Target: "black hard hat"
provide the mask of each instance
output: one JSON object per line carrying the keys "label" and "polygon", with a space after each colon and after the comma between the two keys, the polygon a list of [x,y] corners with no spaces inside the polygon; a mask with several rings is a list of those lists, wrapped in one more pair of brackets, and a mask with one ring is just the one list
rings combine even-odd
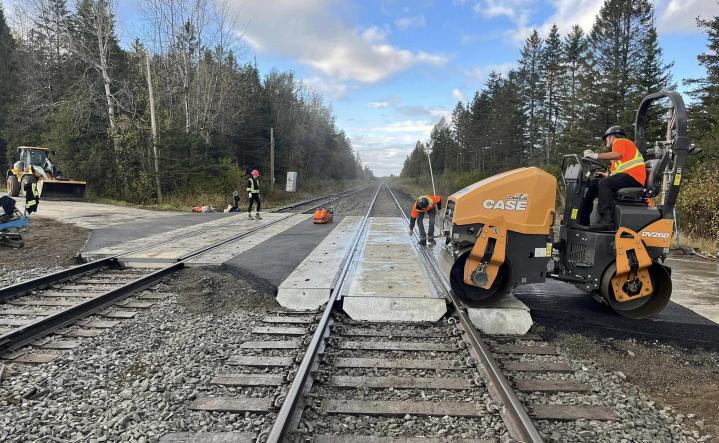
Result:
{"label": "black hard hat", "polygon": [[612,126],[606,131],[602,138],[604,141],[608,137],[612,135],[623,137],[626,137],[626,133],[623,128],[622,128],[618,126]]}
{"label": "black hard hat", "polygon": [[417,204],[416,205],[417,209],[423,210],[429,206],[429,201],[426,197],[422,197],[417,200]]}

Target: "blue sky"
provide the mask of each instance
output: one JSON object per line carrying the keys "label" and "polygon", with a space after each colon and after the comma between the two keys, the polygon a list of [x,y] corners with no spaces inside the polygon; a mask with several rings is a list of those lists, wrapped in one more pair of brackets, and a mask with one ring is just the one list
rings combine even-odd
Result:
{"label": "blue sky", "polygon": [[[306,86],[323,93],[336,115],[338,127],[346,131],[364,161],[379,175],[398,174],[406,155],[418,139],[426,140],[432,127],[441,117],[449,114],[459,100],[465,100],[482,87],[491,70],[506,71],[514,66],[524,39],[534,27],[544,35],[554,22],[565,32],[576,23],[589,30],[602,0],[319,0],[227,0],[242,27],[246,61],[256,57],[259,66],[265,73],[274,67],[293,70]],[[673,77],[679,84],[685,78],[703,75],[695,57],[704,50],[706,41],[693,19],[699,15],[706,18],[719,14],[717,0],[654,0],[660,38],[667,62],[674,62]],[[142,22],[137,11],[142,0],[117,0],[120,38],[126,43],[142,33]],[[7,5],[25,0],[1,0]]]}

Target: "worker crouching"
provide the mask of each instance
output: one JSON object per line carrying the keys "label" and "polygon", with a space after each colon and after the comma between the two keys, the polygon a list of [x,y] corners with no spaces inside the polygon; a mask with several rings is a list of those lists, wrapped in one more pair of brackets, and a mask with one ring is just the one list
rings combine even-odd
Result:
{"label": "worker crouching", "polygon": [[[434,239],[434,228],[437,209],[441,209],[441,197],[436,195],[426,195],[420,197],[414,202],[411,213],[410,219],[409,236],[413,234],[415,223],[418,222],[418,229],[420,236],[419,244],[423,246],[427,244],[433,245],[436,243]],[[429,236],[425,231],[424,224],[425,213],[428,217],[429,226],[428,231]]]}

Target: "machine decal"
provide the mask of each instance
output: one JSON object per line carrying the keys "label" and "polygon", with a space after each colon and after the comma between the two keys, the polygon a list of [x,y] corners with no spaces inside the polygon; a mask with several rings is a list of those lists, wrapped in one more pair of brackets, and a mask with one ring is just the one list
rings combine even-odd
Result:
{"label": "machine decal", "polygon": [[496,200],[488,199],[483,202],[483,207],[487,209],[497,209],[521,211],[526,211],[528,203],[528,195],[525,193],[518,193],[520,194],[509,195],[503,200]]}
{"label": "machine decal", "polygon": [[675,186],[679,186],[681,183],[682,178],[682,174],[681,171],[678,171],[675,176],[673,184]]}
{"label": "machine decal", "polygon": [[573,208],[571,212],[571,216],[569,217],[573,220],[576,220],[578,216],[578,210],[577,208]]}
{"label": "machine decal", "polygon": [[651,232],[646,231],[642,232],[642,237],[655,238],[659,238],[666,239],[670,237],[670,233],[656,232]]}
{"label": "machine decal", "polygon": [[660,219],[644,227],[640,232],[642,240],[646,246],[655,247],[667,248],[671,246],[671,239],[674,227],[674,221],[671,219]]}

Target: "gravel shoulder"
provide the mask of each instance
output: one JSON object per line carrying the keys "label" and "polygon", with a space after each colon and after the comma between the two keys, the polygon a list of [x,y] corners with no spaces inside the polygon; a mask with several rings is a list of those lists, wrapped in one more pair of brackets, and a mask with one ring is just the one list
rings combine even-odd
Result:
{"label": "gravel shoulder", "polygon": [[719,442],[719,353],[696,348],[690,349],[675,345],[631,339],[617,339],[566,333],[561,332],[556,334],[546,330],[540,330],[543,336],[550,337],[550,343],[554,344],[574,359],[585,361],[601,369],[618,376],[635,386],[653,401],[657,410],[663,411],[692,434],[686,436],[699,441]]}

